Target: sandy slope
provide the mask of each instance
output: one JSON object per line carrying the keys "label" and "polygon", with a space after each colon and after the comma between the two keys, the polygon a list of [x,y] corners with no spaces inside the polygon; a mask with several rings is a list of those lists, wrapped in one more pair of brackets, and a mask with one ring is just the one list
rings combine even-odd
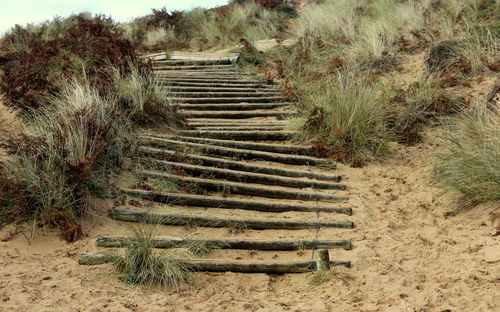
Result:
{"label": "sandy slope", "polygon": [[[438,189],[429,185],[428,153],[436,147],[429,142],[412,148],[398,148],[398,152],[383,165],[375,164],[359,169],[342,167],[338,170],[345,175],[355,213],[352,218],[357,227],[349,233],[354,245],[353,251],[335,251],[331,253],[332,258],[351,260],[354,268],[341,271],[332,279],[314,288],[307,287],[312,274],[273,276],[263,274],[247,275],[230,273],[220,274],[196,274],[191,286],[187,286],[180,290],[135,288],[118,281],[109,267],[82,267],[77,264],[75,255],[81,251],[93,250],[96,236],[113,230],[124,232],[122,228],[105,217],[106,206],[89,221],[87,238],[72,245],[59,240],[56,233],[50,231],[29,242],[21,233],[0,244],[0,311],[424,311],[499,311],[500,303],[500,236],[494,236],[488,213],[499,208],[486,205],[457,217],[445,218],[444,214],[452,207]],[[0,230],[0,238],[8,239],[11,227]]]}

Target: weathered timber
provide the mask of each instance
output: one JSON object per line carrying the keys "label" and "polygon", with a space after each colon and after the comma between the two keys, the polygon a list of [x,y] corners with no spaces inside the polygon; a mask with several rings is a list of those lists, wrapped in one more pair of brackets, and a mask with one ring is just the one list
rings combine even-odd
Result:
{"label": "weathered timber", "polygon": [[[317,261],[290,261],[286,262],[264,261],[239,261],[217,260],[201,259],[203,260],[194,260],[176,259],[177,262],[182,263],[186,270],[196,272],[225,272],[248,273],[286,274],[287,273],[305,273],[317,270]],[[84,265],[94,265],[112,262],[105,253],[92,253],[88,252],[79,254],[79,264]],[[330,261],[330,266],[341,266],[350,268],[351,264],[347,261]]]}
{"label": "weathered timber", "polygon": [[200,130],[178,130],[177,133],[182,136],[192,137],[199,138],[209,138],[227,140],[252,140],[269,141],[284,141],[288,140],[293,136],[294,132],[288,131],[222,131]]}
{"label": "weathered timber", "polygon": [[206,144],[193,143],[185,141],[160,138],[156,137],[142,136],[139,139],[140,143],[147,145],[156,146],[172,147],[173,146],[190,147],[195,148],[205,153],[209,153],[212,155],[218,155],[222,156],[235,157],[239,159],[258,159],[287,164],[304,165],[327,165],[334,166],[336,162],[326,159],[322,159],[308,156],[296,155],[290,155],[286,154],[242,149]]}
{"label": "weathered timber", "polygon": [[286,212],[290,211],[305,212],[330,212],[349,215],[352,215],[352,209],[348,207],[325,207],[314,204],[304,204],[292,202],[286,204],[273,202],[273,201],[249,200],[227,197],[198,195],[178,193],[164,193],[133,189],[122,188],[121,191],[127,195],[170,205],[178,205],[193,206],[226,209],[235,209],[268,212]]}
{"label": "weathered timber", "polygon": [[[217,249],[232,249],[255,250],[305,250],[325,248],[330,249],[338,248],[348,250],[352,248],[350,240],[314,240],[302,239],[270,240],[241,239],[233,238],[212,238],[208,239],[202,238],[158,237],[154,237],[152,241],[153,247],[166,249],[182,247],[194,243],[205,243],[212,248]],[[98,247],[117,248],[125,247],[134,241],[134,237],[116,237],[104,236],[98,238],[96,242]]]}
{"label": "weathered timber", "polygon": [[[188,65],[176,64],[177,65],[169,64],[163,64],[160,62],[155,62],[155,64],[153,68],[157,69],[172,70],[178,71],[187,70],[197,70],[214,69],[219,70],[235,69],[237,68],[233,65],[206,65],[200,64],[196,65],[192,64]],[[163,65],[165,66],[160,66]]]}
{"label": "weathered timber", "polygon": [[217,79],[209,78],[204,78],[200,77],[196,78],[189,78],[163,77],[159,76],[156,78],[160,86],[163,82],[163,84],[167,84],[172,85],[176,83],[180,83],[203,84],[209,84],[211,85],[216,84],[245,86],[246,87],[251,86],[255,86],[259,87],[266,84],[265,80],[259,79],[255,79],[251,80],[247,79],[239,79],[221,78]]}
{"label": "weathered timber", "polygon": [[172,161],[188,161],[192,163],[212,166],[221,168],[267,174],[280,176],[315,179],[320,180],[340,182],[341,178],[340,176],[331,174],[312,171],[286,169],[274,166],[267,166],[239,161],[228,160],[226,159],[207,156],[192,154],[179,154],[179,152],[142,146],[137,149],[140,155],[148,157],[154,157],[162,159],[166,159]]}
{"label": "weathered timber", "polygon": [[298,188],[309,188],[326,189],[345,190],[346,186],[342,184],[329,182],[310,180],[303,180],[272,175],[227,169],[201,166],[183,163],[150,159],[146,160],[155,168],[164,168],[169,170],[174,168],[182,170],[191,174],[200,175],[207,175],[212,177],[247,183],[256,183],[289,187]]}
{"label": "weathered timber", "polygon": [[267,117],[284,118],[288,116],[295,116],[297,112],[293,111],[287,111],[265,110],[257,110],[253,111],[184,111],[183,116],[190,118],[212,118],[216,119],[220,118],[225,119],[242,119],[262,117]]}
{"label": "weathered timber", "polygon": [[220,82],[186,82],[162,79],[158,82],[160,86],[164,86],[166,88],[176,86],[174,87],[200,88],[221,88],[234,89],[245,88],[250,89],[250,88],[254,89],[258,89],[262,91],[269,90],[277,90],[276,85],[269,85],[264,83],[246,82],[244,84],[234,83],[226,82],[228,83]]}
{"label": "weathered timber", "polygon": [[179,97],[173,97],[169,96],[168,99],[175,101],[178,103],[196,104],[223,103],[256,103],[279,102],[283,102],[286,100],[281,96],[256,97],[199,97],[195,98]]}
{"label": "weathered timber", "polygon": [[273,88],[265,86],[261,86],[260,88],[253,87],[244,87],[240,86],[234,87],[220,87],[198,86],[166,86],[161,89],[168,89],[169,91],[182,92],[222,92],[235,93],[237,94],[241,92],[250,93],[257,93],[274,94],[279,92],[279,89],[273,87]]}
{"label": "weathered timber", "polygon": [[158,179],[164,179],[175,182],[190,184],[194,183],[198,187],[208,191],[219,192],[229,192],[234,194],[238,194],[270,198],[286,199],[305,200],[320,200],[336,202],[348,200],[348,197],[325,193],[301,191],[284,188],[274,188],[252,184],[248,184],[242,183],[191,177],[184,177],[156,171],[142,170],[140,174],[147,177]]}
{"label": "weathered timber", "polygon": [[[245,99],[258,97],[259,98],[267,98],[280,96],[282,92],[276,92],[278,91],[272,92],[223,92],[219,91],[213,92],[201,92],[179,91],[170,91],[169,96],[180,98],[223,98],[221,97],[228,98],[240,98],[244,102]],[[266,99],[262,100],[266,102]]]}
{"label": "weathered timber", "polygon": [[313,221],[281,219],[259,219],[224,217],[217,217],[164,212],[158,213],[143,211],[136,211],[117,209],[110,210],[110,217],[116,220],[131,222],[141,222],[154,224],[173,225],[180,225],[184,226],[188,225],[219,228],[224,227],[240,227],[248,229],[256,229],[260,230],[271,229],[286,229],[291,230],[306,229],[329,228],[342,228],[349,229],[353,228],[353,223],[349,221],[329,221],[313,220]]}
{"label": "weathered timber", "polygon": [[156,64],[165,65],[177,66],[182,65],[223,65],[232,64],[232,62],[228,59],[221,59],[217,60],[161,60],[153,62]]}
{"label": "weathered timber", "polygon": [[175,139],[188,142],[208,144],[213,145],[236,148],[243,149],[248,149],[252,150],[270,152],[274,153],[310,155],[314,153],[313,147],[309,146],[299,145],[263,143],[257,142],[233,141],[224,140],[212,138],[192,137],[179,136],[169,135],[154,135],[154,134],[150,137],[154,137],[170,139]]}
{"label": "weathered timber", "polygon": [[261,127],[270,126],[285,126],[287,122],[277,120],[264,122],[262,121],[256,121],[234,120],[224,120],[220,119],[214,120],[191,120],[187,120],[188,125],[196,127],[200,126],[203,127],[213,127],[217,126],[230,127],[239,127],[243,126],[247,127],[256,126],[263,126]]}
{"label": "weathered timber", "polygon": [[209,126],[205,127],[201,126],[194,127],[198,130],[210,130],[221,131],[232,130],[245,131],[266,130],[281,130],[285,127],[281,126],[235,126],[229,127],[231,126],[223,127],[213,127]]}
{"label": "weathered timber", "polygon": [[327,271],[329,270],[331,265],[330,262],[329,252],[328,249],[320,249],[315,251],[316,263],[317,263],[316,267],[317,271]]}
{"label": "weathered timber", "polygon": [[184,111],[188,110],[209,111],[221,111],[230,110],[234,111],[239,110],[247,110],[268,109],[289,107],[291,104],[286,102],[282,103],[277,102],[275,103],[247,103],[225,104],[181,104],[176,107]]}

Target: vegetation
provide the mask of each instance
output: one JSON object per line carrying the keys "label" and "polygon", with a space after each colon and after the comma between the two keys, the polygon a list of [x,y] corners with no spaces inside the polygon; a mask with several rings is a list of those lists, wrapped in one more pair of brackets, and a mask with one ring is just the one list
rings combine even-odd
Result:
{"label": "vegetation", "polygon": [[2,145],[9,155],[0,165],[0,192],[2,199],[0,222],[31,218],[60,228],[62,236],[69,241],[77,240],[82,233],[79,219],[91,205],[91,195],[102,195],[104,183],[111,169],[121,167],[126,150],[130,144],[128,135],[134,127],[148,123],[169,123],[179,121],[171,105],[163,100],[155,83],[151,78],[148,65],[138,59],[133,45],[123,37],[121,30],[109,19],[100,16],[92,17],[82,14],[64,20],[58,19],[38,26],[16,27],[2,39],[3,46],[0,50],[0,66],[4,75],[0,87],[6,96],[5,104],[15,110],[25,129],[20,136],[3,138]]}
{"label": "vegetation", "polygon": [[453,124],[452,129],[447,135],[444,147],[436,156],[434,172],[434,179],[445,188],[460,195],[460,209],[490,201],[500,202],[500,101],[490,105],[484,102],[476,103],[470,111]]}
{"label": "vegetation", "polygon": [[119,278],[127,283],[136,284],[159,284],[165,286],[173,286],[177,287],[189,277],[189,270],[184,266],[182,262],[176,260],[164,253],[155,252],[153,239],[156,236],[157,228],[152,225],[142,224],[133,230],[133,238],[127,246],[125,256],[118,259],[116,263],[118,270],[124,274]]}
{"label": "vegetation", "polygon": [[[296,44],[290,48],[279,47],[267,54],[267,61],[260,68],[270,79],[281,83],[288,98],[296,101],[300,117],[290,125],[301,132],[299,139],[308,140],[338,160],[350,162],[354,166],[360,166],[370,160],[380,159],[387,150],[387,143],[392,140],[407,144],[415,144],[421,140],[420,132],[424,125],[464,108],[468,100],[460,93],[473,77],[490,70],[498,71],[498,39],[499,31],[494,12],[498,12],[498,3],[490,0],[444,1],[371,1],[325,0],[318,4],[306,5],[296,24],[295,30]],[[401,79],[402,64],[422,53],[427,54],[424,73],[419,76]]]}
{"label": "vegetation", "polygon": [[232,1],[229,5],[209,10],[198,8],[188,12],[169,12],[165,9],[153,10],[153,14],[136,19],[131,23],[122,25],[127,38],[142,49],[152,51],[185,48],[189,47],[202,50],[236,45],[242,38],[251,42],[261,39],[266,39],[278,36],[284,29],[284,23],[288,18],[296,16],[296,11],[282,0],[255,0],[253,1]]}

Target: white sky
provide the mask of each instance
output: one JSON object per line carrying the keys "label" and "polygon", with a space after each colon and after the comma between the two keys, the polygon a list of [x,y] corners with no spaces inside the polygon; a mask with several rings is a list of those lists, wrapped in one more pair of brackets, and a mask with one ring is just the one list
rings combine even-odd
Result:
{"label": "white sky", "polygon": [[228,0],[0,0],[0,35],[16,24],[36,23],[51,19],[55,16],[67,16],[73,13],[79,13],[85,11],[96,13],[102,13],[108,16],[112,16],[116,21],[125,22],[135,17],[143,16],[150,13],[152,8],[160,8],[165,7],[169,10],[187,10],[196,7],[212,7],[227,4]]}

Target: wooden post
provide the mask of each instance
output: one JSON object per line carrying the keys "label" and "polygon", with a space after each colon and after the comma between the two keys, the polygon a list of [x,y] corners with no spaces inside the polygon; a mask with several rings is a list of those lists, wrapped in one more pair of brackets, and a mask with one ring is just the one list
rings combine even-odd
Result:
{"label": "wooden post", "polygon": [[316,260],[317,268],[316,266],[317,271],[328,271],[330,268],[329,252],[328,249],[319,249],[321,250],[316,250]]}

